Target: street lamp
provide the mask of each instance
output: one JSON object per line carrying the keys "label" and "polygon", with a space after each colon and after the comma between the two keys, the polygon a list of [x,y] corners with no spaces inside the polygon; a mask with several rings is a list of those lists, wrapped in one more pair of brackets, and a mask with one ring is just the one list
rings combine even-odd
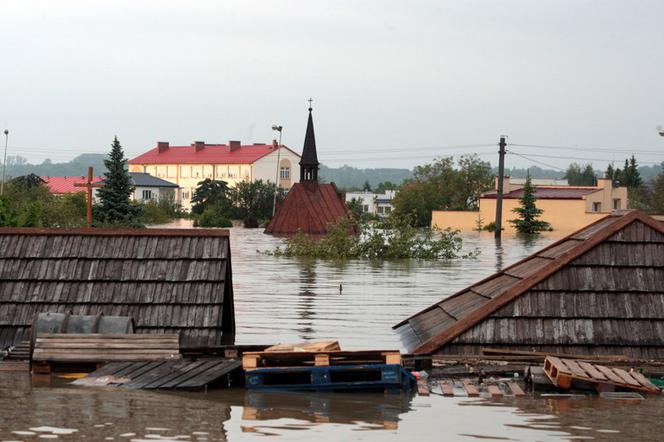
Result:
{"label": "street lamp", "polygon": [[0,195],[1,197],[4,193],[5,176],[6,166],[7,150],[8,142],[8,136],[9,132],[6,128],[4,131],[5,137],[5,146],[3,164],[2,177],[2,181],[0,184]]}
{"label": "street lamp", "polygon": [[280,154],[282,135],[282,131],[283,127],[280,125],[272,125],[272,131],[279,131],[279,138],[277,150],[277,160],[275,182],[275,189],[273,199],[273,208],[272,217],[274,217],[276,212],[276,206],[277,194],[279,186],[280,161]]}

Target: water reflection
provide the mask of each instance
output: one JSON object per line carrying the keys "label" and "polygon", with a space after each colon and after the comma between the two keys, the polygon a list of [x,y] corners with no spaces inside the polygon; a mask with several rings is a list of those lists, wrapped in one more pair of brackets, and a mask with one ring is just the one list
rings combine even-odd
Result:
{"label": "water reflection", "polygon": [[315,315],[316,282],[315,261],[309,260],[301,260],[299,270],[300,278],[300,282],[297,311],[299,339],[304,340],[308,340],[314,334],[313,323],[313,318]]}

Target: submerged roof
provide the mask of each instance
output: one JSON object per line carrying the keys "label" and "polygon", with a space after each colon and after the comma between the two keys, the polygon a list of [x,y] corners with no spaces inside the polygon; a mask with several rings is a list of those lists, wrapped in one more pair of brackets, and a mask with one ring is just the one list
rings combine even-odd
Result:
{"label": "submerged roof", "polygon": [[[75,193],[87,191],[85,187],[78,187],[74,184],[84,184],[88,181],[86,176],[41,176],[51,193],[56,194]],[[103,180],[103,177],[93,177],[92,183],[97,183]]]}
{"label": "submerged roof", "polygon": [[[140,165],[149,164],[251,164],[265,156],[277,151],[271,144],[263,144],[241,145],[231,149],[231,145],[219,144],[204,144],[202,148],[195,145],[187,146],[170,146],[160,151],[160,147],[156,147],[128,161],[129,164],[136,164]],[[296,152],[294,152],[286,146],[281,146],[289,150],[299,156]]]}
{"label": "submerged roof", "polygon": [[394,326],[407,350],[419,354],[446,352],[446,348],[455,347],[450,353],[471,353],[493,345],[503,348],[577,353],[582,354],[629,354],[635,357],[664,358],[664,224],[639,211],[618,211],[568,236],[525,259],[443,300]]}
{"label": "submerged roof", "polygon": [[130,316],[134,318],[137,333],[179,333],[182,347],[219,345],[234,334],[234,316],[228,231],[215,229],[68,229],[0,228],[0,348],[29,339],[31,326],[39,312],[70,313],[76,315]]}
{"label": "submerged roof", "polygon": [[[603,190],[596,187],[569,187],[535,187],[535,199],[582,199],[587,195]],[[519,199],[523,197],[523,189],[516,189],[503,195],[503,198],[508,199]],[[490,191],[482,195],[482,198],[496,199],[496,191]]]}
{"label": "submerged roof", "polygon": [[329,225],[335,223],[341,218],[348,216],[348,210],[340,193],[334,184],[324,184],[312,181],[295,183],[289,191],[284,201],[278,206],[275,216],[266,228],[265,233],[277,235],[294,235],[299,230],[305,233],[314,235],[327,233]]}

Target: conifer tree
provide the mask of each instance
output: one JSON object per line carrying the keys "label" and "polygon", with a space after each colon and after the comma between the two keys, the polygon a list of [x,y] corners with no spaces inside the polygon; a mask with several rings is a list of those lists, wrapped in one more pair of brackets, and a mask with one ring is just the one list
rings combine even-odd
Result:
{"label": "conifer tree", "polygon": [[103,161],[108,172],[105,173],[104,186],[98,189],[98,196],[100,200],[100,204],[95,211],[95,222],[101,224],[119,226],[132,226],[137,227],[141,225],[139,219],[141,212],[140,206],[131,204],[131,196],[134,190],[129,173],[126,168],[127,161],[124,157],[122,148],[116,136],[113,141],[108,158]]}
{"label": "conifer tree", "polygon": [[528,173],[523,190],[523,195],[520,201],[521,207],[514,208],[513,211],[519,215],[518,219],[508,221],[516,228],[519,233],[528,234],[537,234],[542,231],[552,230],[549,223],[538,219],[544,211],[536,207],[535,191],[529,174]]}

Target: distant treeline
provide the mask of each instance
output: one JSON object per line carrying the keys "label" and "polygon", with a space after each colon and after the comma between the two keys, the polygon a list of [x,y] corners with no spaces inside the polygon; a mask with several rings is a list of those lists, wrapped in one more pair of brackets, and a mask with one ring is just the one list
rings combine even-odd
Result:
{"label": "distant treeline", "polygon": [[[533,166],[528,168],[516,168],[506,169],[505,174],[516,178],[525,178],[529,171],[531,178],[558,179],[564,179],[568,171],[562,170],[543,169],[537,166]],[[642,179],[646,182],[656,178],[663,170],[661,165],[651,165],[647,166],[638,166],[639,173]],[[605,173],[605,170],[599,170],[595,169],[594,172],[596,177],[603,177]],[[616,167],[622,166],[621,161],[616,161]],[[497,175],[497,168],[493,168],[493,172]]]}
{"label": "distant treeline", "polygon": [[29,164],[26,158],[19,156],[8,156],[6,173],[8,178],[23,176],[34,174],[40,176],[82,176],[87,174],[87,170],[89,166],[93,167],[96,176],[101,176],[106,172],[106,168],[104,164],[105,154],[81,154],[68,162],[54,163],[49,159],[44,160],[41,164]]}

